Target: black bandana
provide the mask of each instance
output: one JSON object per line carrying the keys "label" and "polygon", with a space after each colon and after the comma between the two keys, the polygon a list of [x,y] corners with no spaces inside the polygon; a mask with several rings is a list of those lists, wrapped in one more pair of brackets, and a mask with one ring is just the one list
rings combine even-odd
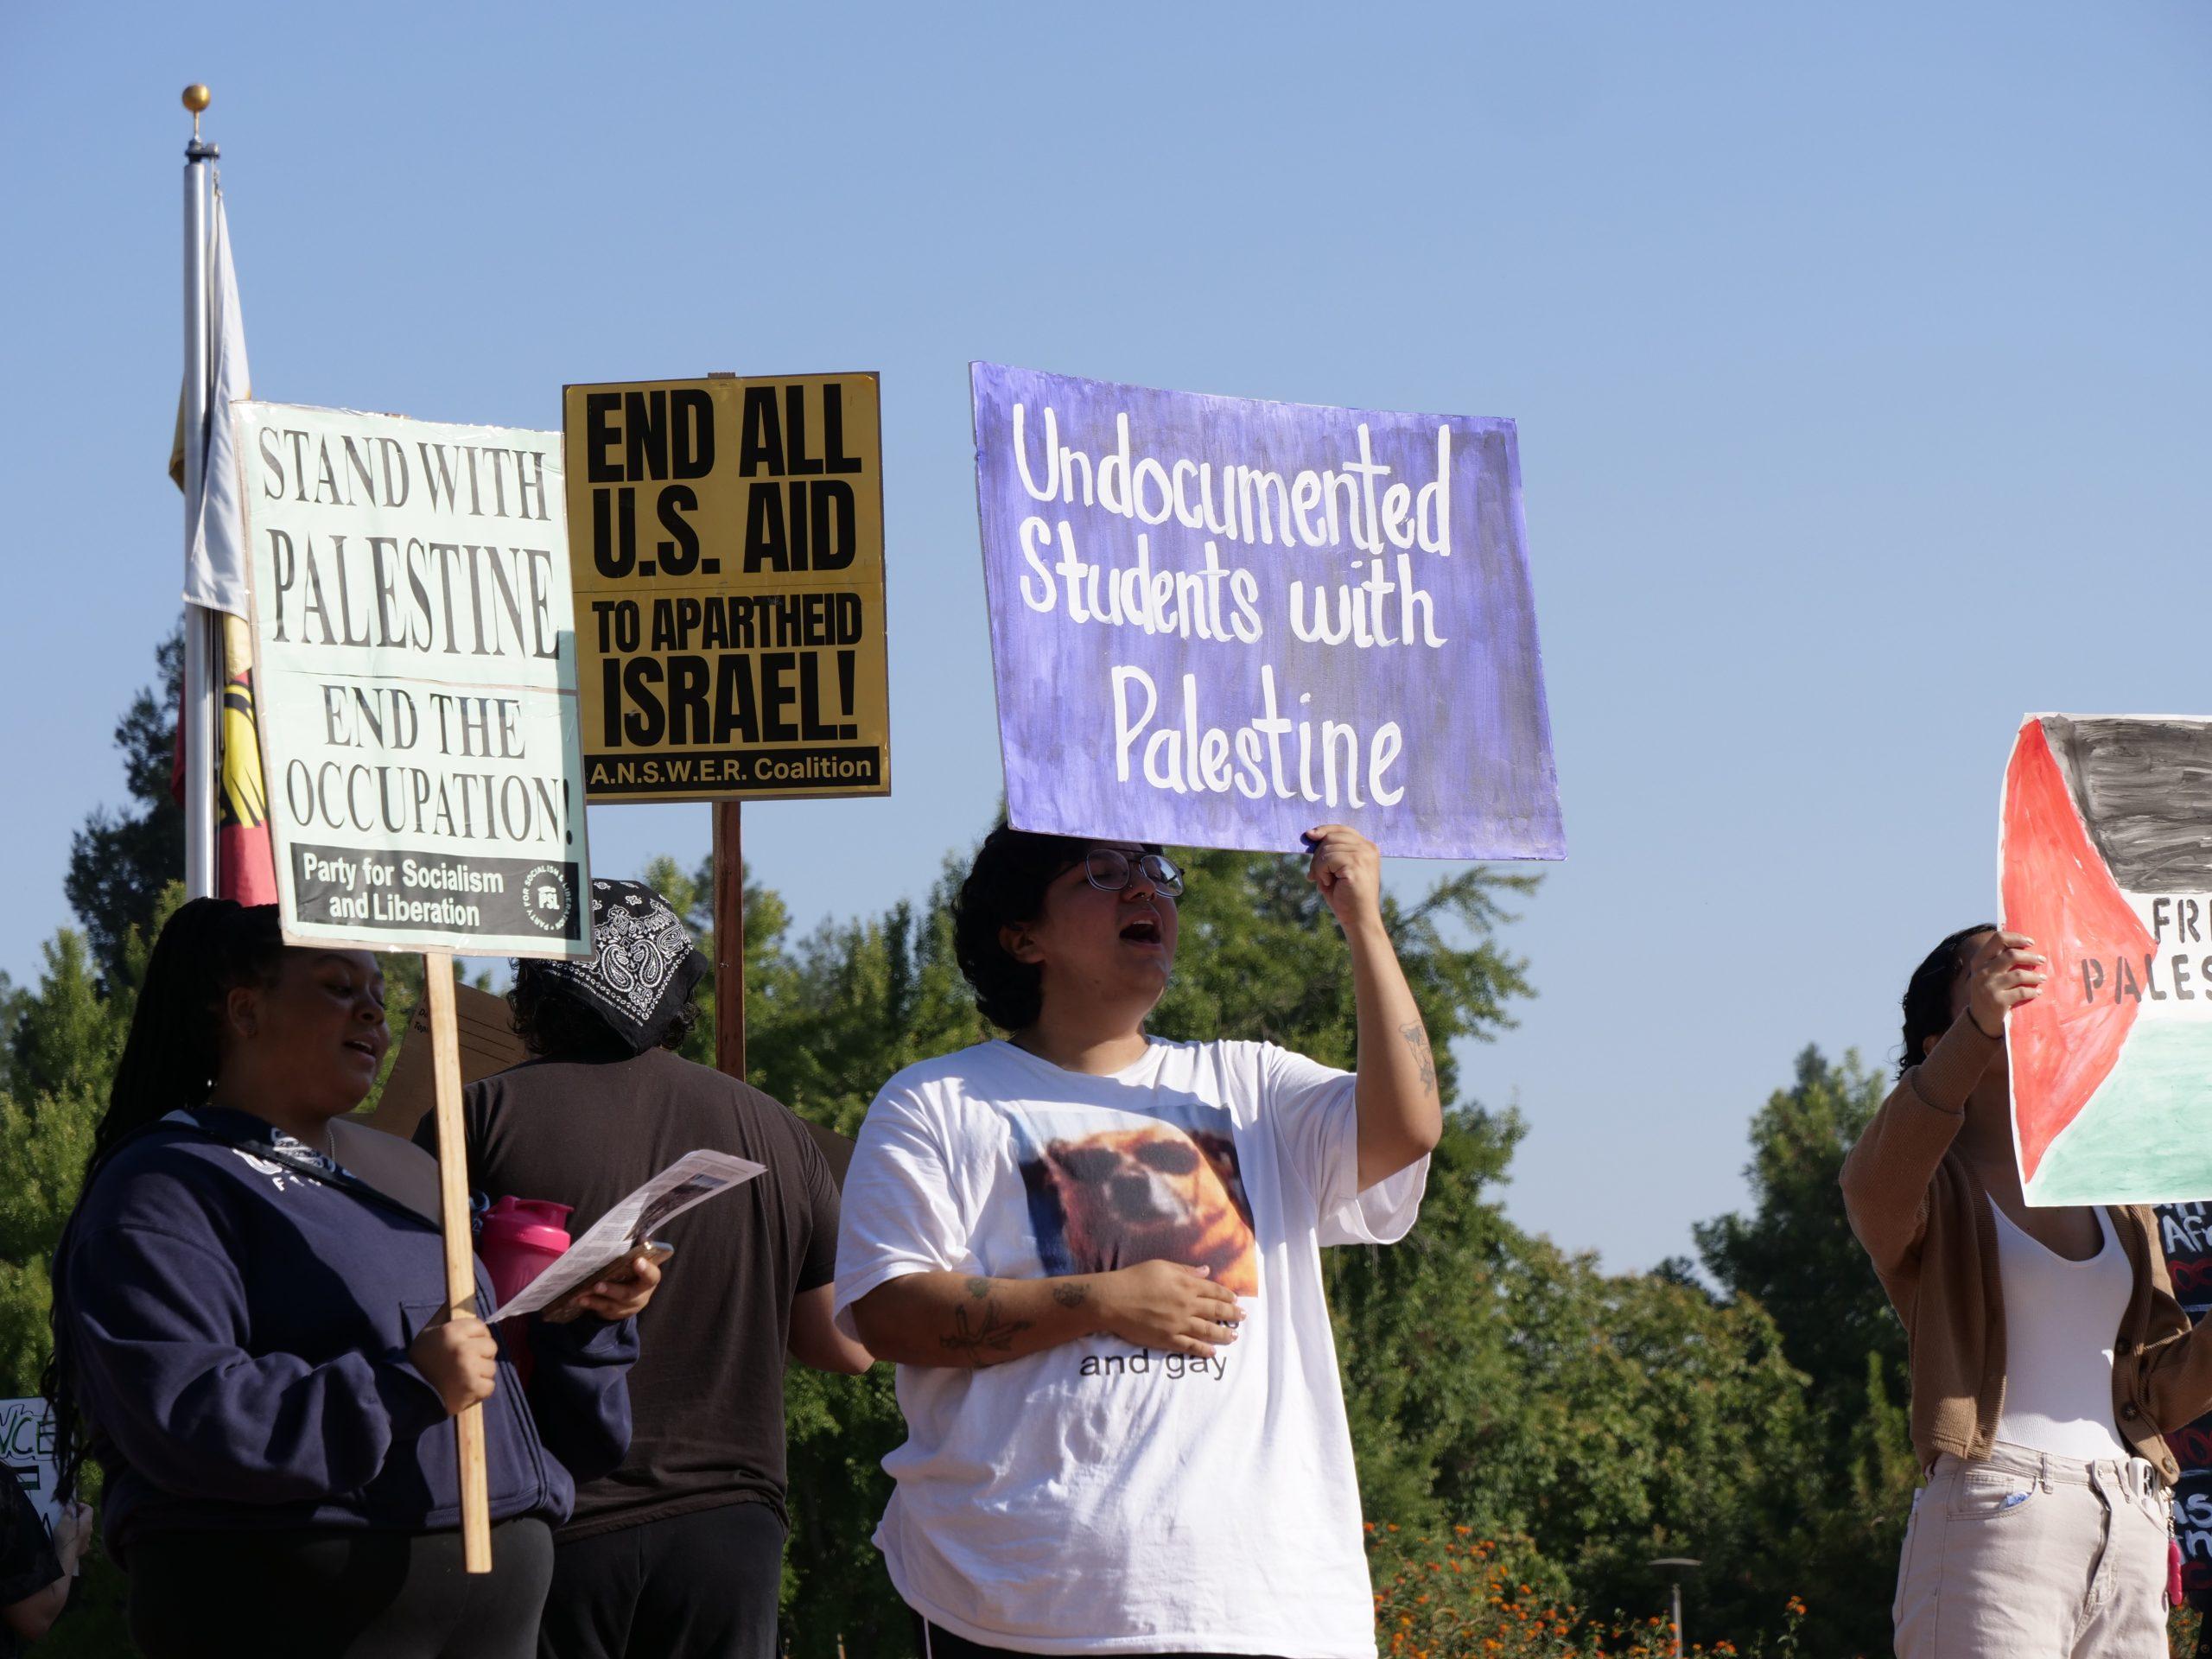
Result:
{"label": "black bandana", "polygon": [[591,883],[594,954],[589,957],[527,962],[521,971],[546,974],[578,995],[636,1052],[659,1046],[679,1016],[694,988],[710,965],[673,909],[654,890],[638,882],[594,880]]}

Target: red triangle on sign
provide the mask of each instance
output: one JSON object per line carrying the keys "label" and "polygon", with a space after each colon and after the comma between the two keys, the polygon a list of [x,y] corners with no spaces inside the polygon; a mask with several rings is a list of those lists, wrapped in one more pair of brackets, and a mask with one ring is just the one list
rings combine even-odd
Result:
{"label": "red triangle on sign", "polygon": [[2090,837],[2039,720],[2022,727],[2007,770],[2002,821],[2002,902],[2005,929],[2029,935],[2050,963],[2042,996],[2015,1009],[2007,1025],[2012,1096],[2023,1179],[2032,1179],[2047,1148],[2081,1111],[2111,1071],[2139,1009],[2140,998],[2122,994],[2121,959],[2129,959],[2128,984],[2156,945],[2115,883]]}

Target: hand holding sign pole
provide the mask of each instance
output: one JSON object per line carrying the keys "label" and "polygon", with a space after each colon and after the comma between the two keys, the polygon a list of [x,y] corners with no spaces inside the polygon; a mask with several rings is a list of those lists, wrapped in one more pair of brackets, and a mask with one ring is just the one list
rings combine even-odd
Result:
{"label": "hand holding sign pole", "polygon": [[[287,942],[423,951],[439,1131],[446,1300],[454,1315],[474,1312],[475,1270],[467,1205],[452,952],[539,957],[588,954],[588,863],[561,452],[556,434],[410,422],[397,416],[242,402],[235,404],[261,689],[257,704],[283,931]],[[455,1416],[465,1565],[471,1573],[491,1570],[482,1411],[470,1405]]]}
{"label": "hand holding sign pole", "polygon": [[[479,1314],[467,1182],[467,1149],[451,954],[431,950],[424,954],[425,991],[429,1011],[448,1307],[451,1315]],[[486,1574],[492,1570],[486,1466],[481,1404],[466,1406],[455,1417],[465,1571]]]}

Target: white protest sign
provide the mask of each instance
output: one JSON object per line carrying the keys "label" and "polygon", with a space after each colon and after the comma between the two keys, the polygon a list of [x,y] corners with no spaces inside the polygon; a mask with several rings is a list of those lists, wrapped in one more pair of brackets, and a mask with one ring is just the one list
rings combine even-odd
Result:
{"label": "white protest sign", "polygon": [[7,1476],[18,1483],[51,1532],[60,1517],[60,1503],[57,1486],[58,1453],[50,1406],[41,1398],[0,1400],[0,1459],[4,1460]]}
{"label": "white protest sign", "polygon": [[260,725],[283,930],[290,942],[530,957],[584,955],[588,940],[588,861],[560,434],[443,424],[352,411],[243,402],[234,405],[251,556]]}

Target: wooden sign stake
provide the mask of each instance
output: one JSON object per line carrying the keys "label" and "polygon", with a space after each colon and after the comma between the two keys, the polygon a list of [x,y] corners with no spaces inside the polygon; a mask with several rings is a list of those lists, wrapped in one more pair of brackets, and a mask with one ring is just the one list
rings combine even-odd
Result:
{"label": "wooden sign stake", "polygon": [[746,1037],[743,973],[744,944],[741,801],[724,800],[712,803],[713,830],[715,982],[716,1021],[716,1068],[741,1082],[746,1077]]}
{"label": "wooden sign stake", "polygon": [[[468,1193],[467,1154],[452,955],[445,951],[425,951],[423,961],[431,1038],[441,1192],[441,1214],[448,1303],[451,1315],[477,1314],[474,1250]],[[455,1418],[465,1569],[473,1575],[491,1573],[492,1560],[484,1427],[480,1404],[471,1404]]]}

